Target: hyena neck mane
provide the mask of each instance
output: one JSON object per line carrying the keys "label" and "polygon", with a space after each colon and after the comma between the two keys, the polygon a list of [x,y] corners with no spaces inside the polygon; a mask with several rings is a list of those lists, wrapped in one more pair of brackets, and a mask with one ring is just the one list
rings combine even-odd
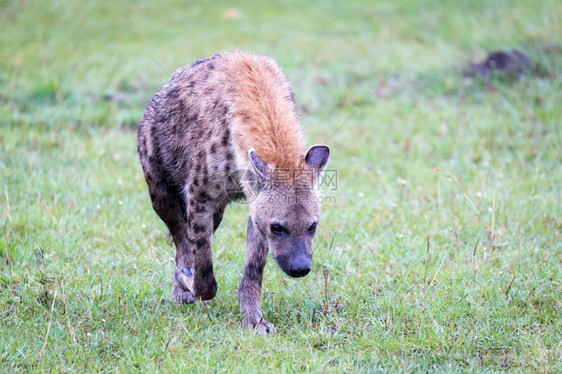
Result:
{"label": "hyena neck mane", "polygon": [[278,65],[273,60],[263,56],[256,56],[239,52],[232,54],[232,62],[229,74],[233,79],[233,127],[234,139],[237,149],[239,165],[245,168],[248,164],[248,154],[251,149],[272,169],[305,169],[304,159],[306,151],[306,147],[298,117],[291,87]]}

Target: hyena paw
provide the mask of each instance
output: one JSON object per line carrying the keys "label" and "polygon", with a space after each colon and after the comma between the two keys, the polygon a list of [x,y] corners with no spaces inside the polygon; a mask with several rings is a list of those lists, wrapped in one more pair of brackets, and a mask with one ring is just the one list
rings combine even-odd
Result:
{"label": "hyena paw", "polygon": [[187,304],[195,302],[196,299],[193,293],[193,273],[192,269],[187,268],[177,269],[176,271],[173,291],[172,292],[172,299],[176,302],[183,304]]}
{"label": "hyena paw", "polygon": [[175,286],[177,286],[183,290],[193,293],[194,288],[193,285],[193,269],[189,268],[182,268],[176,270],[175,277]]}
{"label": "hyena paw", "polygon": [[173,301],[180,304],[188,304],[192,303],[196,301],[196,299],[192,293],[191,292],[182,290],[181,288],[176,285],[175,285],[173,289],[172,294],[171,296]]}
{"label": "hyena paw", "polygon": [[265,320],[260,316],[258,318],[245,314],[242,322],[242,326],[247,329],[260,332],[261,333],[273,335],[275,332],[275,328],[273,324]]}

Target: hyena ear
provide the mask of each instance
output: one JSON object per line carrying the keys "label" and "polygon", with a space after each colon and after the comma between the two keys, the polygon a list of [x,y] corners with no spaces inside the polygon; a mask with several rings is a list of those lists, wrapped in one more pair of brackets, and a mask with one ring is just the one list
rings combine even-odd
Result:
{"label": "hyena ear", "polygon": [[261,179],[265,179],[267,172],[267,164],[260,159],[254,151],[255,150],[250,150],[249,153],[249,157],[250,165],[254,172],[259,175]]}
{"label": "hyena ear", "polygon": [[317,145],[310,147],[306,154],[305,158],[305,162],[307,166],[319,173],[324,169],[328,161],[330,153],[329,147],[324,145]]}

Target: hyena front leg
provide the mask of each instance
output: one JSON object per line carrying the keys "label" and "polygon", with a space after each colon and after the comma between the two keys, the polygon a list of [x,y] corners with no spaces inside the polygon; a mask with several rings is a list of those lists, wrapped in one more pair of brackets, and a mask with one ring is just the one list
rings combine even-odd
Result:
{"label": "hyena front leg", "polygon": [[244,314],[242,325],[246,328],[266,333],[274,333],[274,328],[273,324],[263,319],[261,307],[261,293],[263,273],[266,262],[268,250],[266,239],[255,226],[249,217],[247,232],[247,247],[245,268],[243,277],[238,291],[240,304],[242,310]]}

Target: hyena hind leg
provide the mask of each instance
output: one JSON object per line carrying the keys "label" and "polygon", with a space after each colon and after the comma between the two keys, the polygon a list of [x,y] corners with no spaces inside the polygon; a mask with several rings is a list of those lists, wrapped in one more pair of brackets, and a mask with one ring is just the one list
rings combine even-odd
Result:
{"label": "hyena hind leg", "polygon": [[153,168],[149,173],[145,173],[153,208],[158,215],[166,225],[171,235],[176,248],[176,257],[175,261],[176,265],[173,290],[171,295],[173,300],[179,303],[193,303],[196,299],[193,294],[193,276],[192,272],[193,264],[193,257],[189,247],[187,222],[186,221],[186,210],[183,198],[178,189],[166,183],[164,174],[155,172]]}
{"label": "hyena hind leg", "polygon": [[189,199],[189,203],[187,208],[189,220],[188,225],[188,234],[191,252],[193,257],[193,294],[198,299],[205,300],[209,300],[215,297],[218,287],[214,274],[213,266],[211,245],[213,229],[215,222],[213,218],[214,212],[214,207],[212,202],[195,199]]}

